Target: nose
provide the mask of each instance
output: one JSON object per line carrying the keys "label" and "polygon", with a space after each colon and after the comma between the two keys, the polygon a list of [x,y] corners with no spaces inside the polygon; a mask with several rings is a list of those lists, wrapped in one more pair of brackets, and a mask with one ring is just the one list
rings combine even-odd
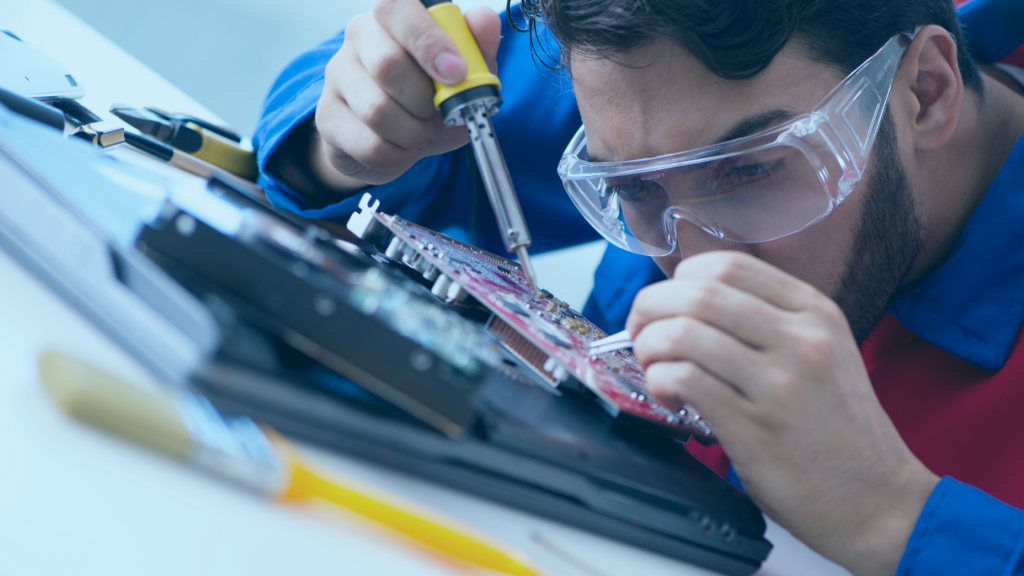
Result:
{"label": "nose", "polygon": [[684,259],[694,255],[715,250],[739,250],[744,251],[747,245],[734,242],[715,236],[705,230],[710,227],[693,217],[683,217],[677,216],[673,223],[677,249],[672,253],[655,259],[659,267],[670,277],[676,265]]}
{"label": "nose", "polygon": [[685,211],[678,210],[673,213],[673,223],[678,251],[678,258],[681,259],[707,251],[737,248],[737,243],[725,240],[714,223],[704,221]]}

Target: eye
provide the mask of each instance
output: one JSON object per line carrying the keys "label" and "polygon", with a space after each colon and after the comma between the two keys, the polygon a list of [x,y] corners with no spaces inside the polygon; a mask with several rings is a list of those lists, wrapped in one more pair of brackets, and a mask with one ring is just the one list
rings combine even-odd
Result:
{"label": "eye", "polygon": [[618,178],[607,180],[607,187],[618,196],[621,201],[633,203],[645,201],[653,194],[658,194],[663,191],[662,186],[656,182],[661,176],[660,174],[647,175]]}
{"label": "eye", "polygon": [[746,164],[733,166],[726,169],[722,175],[722,179],[733,185],[745,185],[776,176],[780,172],[785,168],[785,158],[766,162]]}

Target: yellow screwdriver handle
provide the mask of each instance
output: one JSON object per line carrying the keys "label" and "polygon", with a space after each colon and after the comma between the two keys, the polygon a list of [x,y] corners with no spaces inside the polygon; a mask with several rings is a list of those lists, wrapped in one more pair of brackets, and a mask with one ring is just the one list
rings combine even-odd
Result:
{"label": "yellow screwdriver handle", "polygon": [[492,85],[500,91],[501,85],[499,79],[489,71],[487,65],[459,7],[448,1],[429,6],[428,11],[441,28],[449,35],[454,42],[460,54],[467,63],[467,74],[464,80],[453,87],[434,81],[435,89],[434,105],[439,109],[442,103],[450,98],[470,89],[488,85]]}

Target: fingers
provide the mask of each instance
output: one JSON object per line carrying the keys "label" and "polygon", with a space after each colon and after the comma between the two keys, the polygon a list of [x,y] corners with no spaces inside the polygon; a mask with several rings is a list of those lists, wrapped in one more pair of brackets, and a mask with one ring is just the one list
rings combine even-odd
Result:
{"label": "fingers", "polygon": [[758,349],[766,348],[776,341],[781,312],[755,296],[717,280],[709,282],[695,279],[680,278],[656,283],[642,290],[634,301],[626,326],[630,333],[635,336],[642,333],[647,325],[658,320],[679,316],[688,316],[708,323]]}
{"label": "fingers", "polygon": [[732,388],[693,363],[686,361],[662,362],[651,365],[646,374],[648,390],[659,403],[672,410],[678,410],[688,403],[693,405],[712,425],[717,427],[724,423],[743,421],[747,401]]}
{"label": "fingers", "polygon": [[342,86],[376,85],[385,92],[399,105],[415,118],[428,119],[436,112],[433,102],[434,87],[430,78],[396,40],[389,35],[376,21],[369,18],[367,24],[359,29],[352,44],[355,48],[358,64],[373,82],[365,82],[363,77],[359,79],[344,77]]}
{"label": "fingers", "polygon": [[375,0],[373,7],[374,16],[388,34],[398,42],[430,77],[442,83],[452,85],[462,80],[466,73],[466,63],[459,53],[453,41],[432,18],[420,0]]}
{"label": "fingers", "polygon": [[646,371],[659,363],[686,361],[693,364],[732,387],[744,396],[751,397],[747,388],[759,379],[759,367],[762,362],[757,351],[716,328],[688,316],[677,316],[652,322],[640,332],[634,343],[633,352],[641,365]]}
{"label": "fingers", "polygon": [[416,116],[392,97],[387,91],[374,81],[363,67],[357,64],[349,67],[347,77],[339,86],[340,96],[347,104],[353,115],[380,138],[404,150],[415,150],[427,143],[433,135],[432,110],[424,117]]}
{"label": "fingers", "polygon": [[494,64],[496,59],[501,37],[501,19],[494,11],[486,7],[477,7],[469,10],[464,15],[468,25],[480,49],[482,55],[492,72],[496,72]]}
{"label": "fingers", "polygon": [[717,280],[762,299],[772,305],[787,311],[801,311],[811,302],[824,296],[810,285],[789,275],[751,255],[736,251],[711,251],[686,258],[676,267],[674,278],[697,280]]}
{"label": "fingers", "polygon": [[331,98],[324,95],[319,101],[316,112],[315,122],[331,165],[341,173],[369,184],[380,184],[390,181],[408,169],[420,157],[414,152],[405,150],[383,139],[357,118],[344,101],[339,98]]}

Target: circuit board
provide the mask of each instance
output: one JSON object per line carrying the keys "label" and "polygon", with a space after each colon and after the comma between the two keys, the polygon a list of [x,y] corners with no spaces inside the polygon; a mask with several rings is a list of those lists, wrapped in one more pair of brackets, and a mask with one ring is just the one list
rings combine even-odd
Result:
{"label": "circuit board", "polygon": [[642,423],[655,425],[676,436],[695,435],[705,442],[713,440],[713,433],[707,422],[689,405],[678,411],[672,411],[659,404],[647,391],[644,375],[634,356],[627,349],[595,356],[588,355],[590,342],[607,336],[602,330],[547,291],[534,292],[517,263],[453,239],[394,216],[378,213],[365,197],[360,204],[362,212],[353,216],[354,221],[362,220],[362,224],[349,227],[358,234],[369,226],[371,217],[390,232],[391,238],[385,253],[389,259],[402,262],[420,272],[428,280],[434,282],[432,293],[451,302],[470,295],[493,313],[487,328],[510,350],[553,386],[575,380],[587,388],[613,416],[625,418],[639,418]]}

